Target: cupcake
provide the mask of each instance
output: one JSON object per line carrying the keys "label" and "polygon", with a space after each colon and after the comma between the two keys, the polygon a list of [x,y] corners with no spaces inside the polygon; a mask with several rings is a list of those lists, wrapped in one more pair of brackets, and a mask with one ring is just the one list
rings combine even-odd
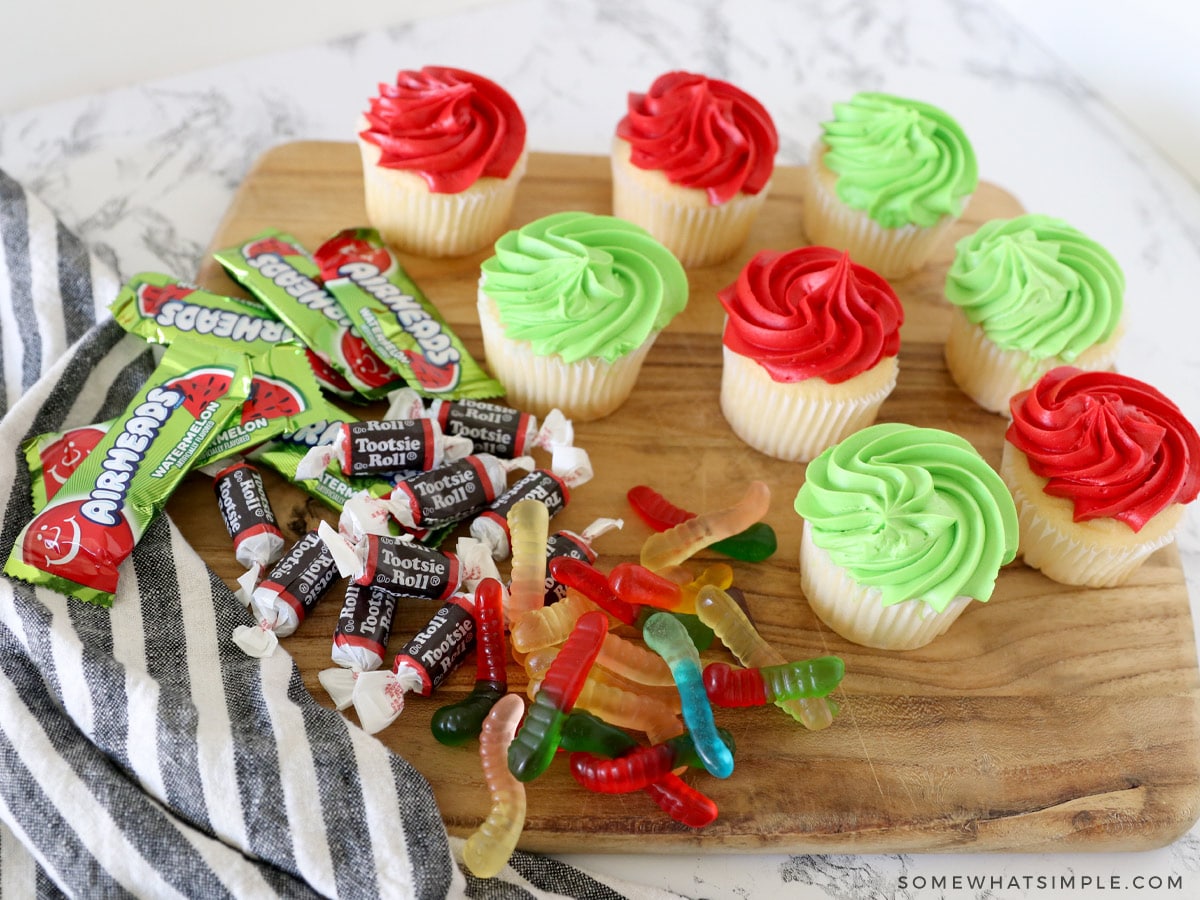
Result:
{"label": "cupcake", "polygon": [[1062,220],[1031,214],[1010,219],[990,221],[957,243],[955,257],[946,277],[945,294],[955,308],[944,352],[949,372],[959,387],[979,405],[992,412],[1007,412],[1012,395],[1029,387],[1052,368],[1068,364],[1084,369],[1104,370],[1113,366],[1121,333],[1124,280],[1120,267],[1107,251]]}
{"label": "cupcake", "polygon": [[618,123],[612,151],[613,214],[640,224],[670,249],[685,267],[705,266],[729,259],[742,245],[768,193],[779,139],[773,122],[761,103],[730,83],[677,70],[658,77],[647,94],[629,93],[627,114]]}
{"label": "cupcake", "polygon": [[547,216],[505,234],[495,243],[495,255],[483,262],[478,303],[486,360],[494,376],[504,384],[509,404],[542,415],[556,407],[576,422],[600,418],[619,408],[632,391],[642,364],[657,335],[687,303],[688,282],[682,266],[666,248],[641,227],[617,217],[570,211]]}
{"label": "cupcake", "polygon": [[923,266],[960,216],[977,185],[977,165],[973,149],[959,125],[943,111],[924,103],[880,93],[858,93],[847,103],[834,104],[834,120],[822,124],[823,134],[814,147],[805,182],[804,229],[810,243],[847,249],[854,260],[889,279],[902,277]]}
{"label": "cupcake", "polygon": [[904,313],[901,303],[887,282],[871,270],[853,263],[846,252],[824,247],[803,247],[785,252],[761,251],[748,262],[734,283],[717,294],[727,314],[723,335],[721,410],[735,433],[750,446],[777,459],[806,462],[851,433],[871,423],[897,381],[897,356]]}
{"label": "cupcake", "polygon": [[1013,500],[999,476],[964,438],[946,431],[885,422],[861,430],[827,450],[808,465],[803,486],[796,497],[795,510],[804,519],[800,556],[802,590],[815,613],[835,632],[853,643],[890,650],[918,649],[945,632],[973,600],[987,602],[993,593],[1000,567],[1013,560],[1018,545],[1018,522]]}
{"label": "cupcake", "polygon": [[516,192],[527,163],[525,120],[511,96],[493,81],[459,69],[429,66],[417,71],[400,71],[394,84],[382,84],[359,123],[358,141],[362,156],[367,219],[386,241],[401,250],[429,257],[462,256],[489,246],[506,228]]}
{"label": "cupcake", "polygon": [[1121,584],[1156,550],[1172,541],[1182,520],[1185,506],[1200,493],[1200,437],[1175,404],[1148,384],[1120,374],[1059,367],[1045,374],[1032,388],[1013,397],[1000,472],[1015,498],[1020,522],[1020,543],[1025,562],[1059,583],[1097,587]]}

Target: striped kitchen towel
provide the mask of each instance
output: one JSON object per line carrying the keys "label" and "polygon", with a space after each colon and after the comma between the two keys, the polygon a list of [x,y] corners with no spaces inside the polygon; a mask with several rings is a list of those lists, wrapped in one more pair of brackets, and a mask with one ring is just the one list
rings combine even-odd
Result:
{"label": "striped kitchen towel", "polygon": [[[250,615],[183,539],[166,516],[159,516],[125,565],[112,609],[95,607],[22,582],[0,578],[0,896],[272,897],[662,897],[659,891],[592,877],[549,858],[518,852],[498,879],[476,880],[458,865],[461,842],[448,839],[429,785],[403,758],[309,696],[286,652],[258,661],[238,651],[227,636]],[[154,351],[116,325],[105,311],[118,282],[40,203],[0,170],[0,502],[5,507],[0,552],[6,560],[19,530],[32,516],[30,478],[20,446],[28,436],[107,419],[120,413],[154,367]]]}

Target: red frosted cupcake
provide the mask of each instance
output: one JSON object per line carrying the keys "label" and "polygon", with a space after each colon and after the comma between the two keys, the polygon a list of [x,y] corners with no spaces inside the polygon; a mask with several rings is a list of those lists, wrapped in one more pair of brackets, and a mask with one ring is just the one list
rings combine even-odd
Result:
{"label": "red frosted cupcake", "polygon": [[612,152],[613,214],[641,225],[672,251],[685,267],[705,266],[730,258],[743,243],[768,193],[779,143],[772,118],[758,101],[730,83],[678,70],[658,77],[646,94],[630,93],[627,114],[618,124]]}
{"label": "red frosted cupcake", "polygon": [[792,461],[809,461],[850,434],[872,423],[896,382],[903,307],[888,282],[866,267],[854,264],[845,252],[825,247],[804,247],[785,252],[761,251],[748,262],[735,282],[717,295],[728,314],[723,335],[722,412],[739,438],[769,456]]}
{"label": "red frosted cupcake", "polygon": [[1010,405],[1012,420],[1007,430],[1000,473],[1013,494],[1020,521],[1020,545],[1026,563],[1061,583],[1099,587],[1123,583],[1154,551],[1171,542],[1183,518],[1184,506],[1200,494],[1200,437],[1175,404],[1148,384],[1120,374],[1059,367],[1045,374],[1032,388],[1013,396]]}
{"label": "red frosted cupcake", "polygon": [[433,257],[465,255],[489,246],[506,228],[518,184],[526,168],[526,125],[518,105],[502,87],[481,76],[455,68],[428,66],[418,71],[400,71],[394,84],[381,84],[368,112],[360,119],[358,141],[362,154],[366,210],[369,221],[388,243],[402,250]]}

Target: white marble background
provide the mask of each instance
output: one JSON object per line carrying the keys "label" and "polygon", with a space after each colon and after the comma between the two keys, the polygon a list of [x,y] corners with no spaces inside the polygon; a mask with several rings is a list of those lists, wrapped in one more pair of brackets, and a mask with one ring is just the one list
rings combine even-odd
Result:
{"label": "white marble background", "polygon": [[[772,113],[781,133],[780,164],[802,164],[832,103],[865,88],[919,97],[951,111],[973,140],[983,178],[1011,190],[1028,210],[1062,216],[1111,249],[1127,272],[1128,329],[1118,364],[1124,371],[1160,387],[1200,423],[1200,354],[1194,349],[1200,318],[1195,287],[1200,280],[1200,191],[1024,27],[994,6],[963,0],[821,2],[789,0],[691,0],[558,2],[513,0],[191,73],[0,115],[0,166],[38,195],[123,277],[148,268],[190,279],[234,192],[253,162],[271,145],[299,139],[351,140],[353,121],[380,80],[390,80],[397,69],[432,63],[463,66],[487,74],[511,90],[528,117],[530,147],[545,151],[605,154],[627,90],[642,90],[661,72],[681,67],[732,80],[756,95]],[[1200,829],[1170,847],[1147,853],[1107,855],[829,856],[571,857],[572,862],[703,897],[1050,897],[1051,890],[898,890],[898,878],[954,874],[1184,877],[1185,892],[1156,891],[1157,896],[1200,895]],[[1191,509],[1180,541],[1191,597],[1200,597],[1200,516]],[[1078,889],[1063,896],[1108,896]]]}

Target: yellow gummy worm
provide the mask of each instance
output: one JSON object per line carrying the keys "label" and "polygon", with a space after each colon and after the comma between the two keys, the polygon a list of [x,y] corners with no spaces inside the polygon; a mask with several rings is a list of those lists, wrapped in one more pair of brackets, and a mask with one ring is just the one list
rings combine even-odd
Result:
{"label": "yellow gummy worm", "polygon": [[[709,627],[743,666],[754,668],[786,664],[785,658],[763,639],[733,598],[722,589],[709,584],[699,591],[696,601],[696,612],[701,621]],[[775,704],[810,730],[819,730],[829,726],[833,720],[832,708],[825,698],[796,698]]]}
{"label": "yellow gummy worm", "polygon": [[511,549],[511,575],[505,615],[510,623],[516,622],[526,613],[543,607],[545,598],[546,555],[549,521],[549,513],[545,502],[527,497],[514,504],[507,514]]}

